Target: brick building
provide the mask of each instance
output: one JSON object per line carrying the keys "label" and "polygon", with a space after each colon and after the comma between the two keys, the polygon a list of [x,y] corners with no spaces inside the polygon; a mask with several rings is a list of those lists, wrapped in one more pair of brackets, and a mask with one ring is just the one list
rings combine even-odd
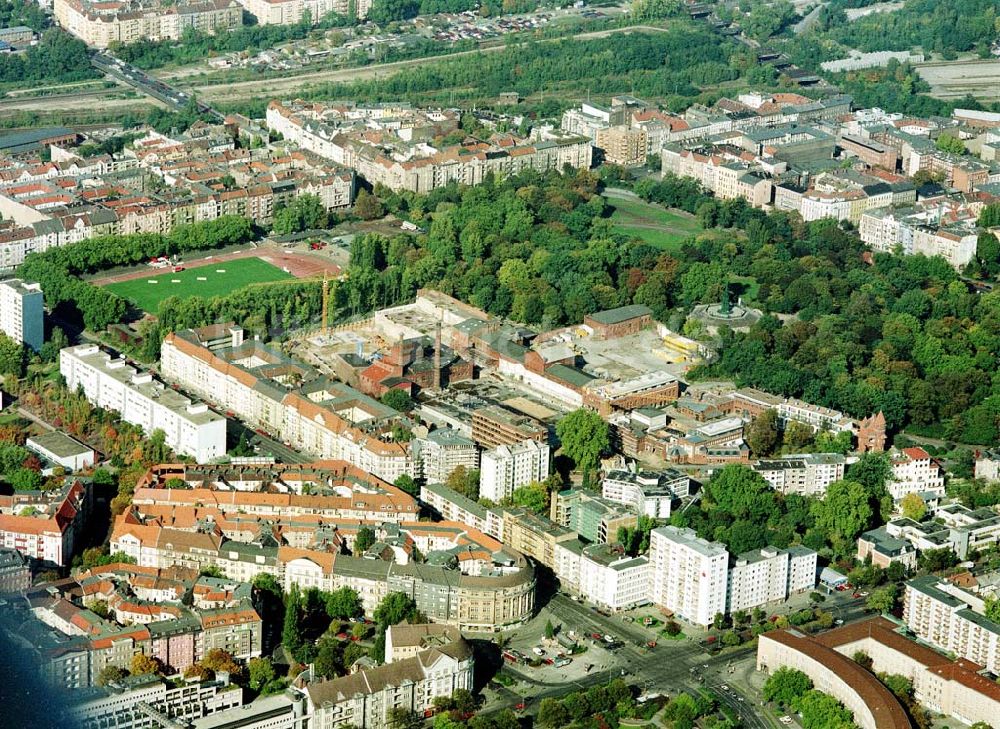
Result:
{"label": "brick building", "polygon": [[596,336],[606,339],[612,339],[635,334],[649,326],[653,322],[651,309],[642,305],[631,305],[598,312],[585,316],[584,324],[592,328]]}

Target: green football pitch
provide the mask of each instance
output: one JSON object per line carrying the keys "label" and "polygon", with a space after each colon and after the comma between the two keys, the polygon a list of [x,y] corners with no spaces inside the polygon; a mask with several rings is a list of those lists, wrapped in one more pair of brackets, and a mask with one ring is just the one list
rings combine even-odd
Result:
{"label": "green football pitch", "polygon": [[109,284],[107,288],[147,312],[156,313],[160,301],[171,296],[185,298],[193,296],[208,298],[225,295],[253,283],[268,282],[293,278],[279,268],[258,258],[243,258],[191,267],[186,266],[184,271],[174,273],[172,268],[159,269],[145,277]]}

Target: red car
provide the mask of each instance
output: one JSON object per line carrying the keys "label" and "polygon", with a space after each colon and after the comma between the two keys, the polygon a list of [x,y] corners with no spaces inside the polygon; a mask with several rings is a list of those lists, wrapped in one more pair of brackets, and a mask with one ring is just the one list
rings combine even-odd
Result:
{"label": "red car", "polygon": [[602,635],[598,633],[593,633],[589,636],[593,639],[599,641],[603,639]]}
{"label": "red car", "polygon": [[655,648],[657,644],[656,640],[651,640],[646,643],[647,648]]}
{"label": "red car", "polygon": [[861,594],[858,592],[854,592],[852,595],[853,598],[857,599],[861,597]]}
{"label": "red car", "polygon": [[525,708],[525,704],[522,702],[515,705],[515,709],[519,711],[523,711]]}

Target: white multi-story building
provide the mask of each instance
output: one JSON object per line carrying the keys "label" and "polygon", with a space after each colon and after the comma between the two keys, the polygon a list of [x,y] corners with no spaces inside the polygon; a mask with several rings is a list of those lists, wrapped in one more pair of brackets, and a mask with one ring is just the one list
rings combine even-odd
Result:
{"label": "white multi-story building", "polygon": [[920,639],[942,650],[973,662],[995,674],[1000,672],[1000,625],[984,617],[985,603],[982,598],[953,584],[929,575],[906,582],[904,598],[903,618],[909,629]]}
{"label": "white multi-story building", "polygon": [[625,610],[650,602],[650,562],[646,556],[629,557],[605,544],[588,546],[582,550],[579,566],[579,591],[589,602],[612,611]]}
{"label": "white multi-story building", "polygon": [[668,526],[655,529],[651,532],[650,551],[650,562],[652,566],[652,601],[691,623],[706,626],[712,623],[716,614],[725,612],[726,602],[729,554],[725,546],[699,538],[693,530]]}
{"label": "white multi-story building", "polygon": [[812,454],[790,455],[777,459],[761,460],[753,464],[752,468],[764,478],[775,490],[785,494],[794,493],[812,496],[822,497],[831,483],[843,479],[848,458],[839,454],[816,453]]}
{"label": "white multi-story building", "polygon": [[789,554],[788,582],[786,593],[790,595],[814,589],[817,583],[818,567],[818,554],[814,551],[801,546],[791,546],[786,550]]}
{"label": "white multi-story building", "polygon": [[19,279],[0,280],[0,330],[16,342],[24,344],[36,352],[40,350],[44,342],[43,305],[43,293],[39,284],[25,282]]}
{"label": "white multi-story building", "polygon": [[910,447],[893,454],[892,459],[892,480],[886,483],[890,493],[896,501],[911,493],[931,493],[940,498],[945,495],[944,475],[938,463],[921,447]]}
{"label": "white multi-story building", "polygon": [[450,643],[423,651],[414,656],[331,680],[313,682],[306,687],[311,729],[330,729],[350,725],[364,729],[378,729],[392,725],[389,716],[392,709],[400,708],[421,715],[432,708],[436,697],[450,697],[456,689],[473,689],[473,652],[463,638]]}
{"label": "white multi-story building", "polygon": [[124,420],[141,427],[148,435],[159,429],[166,435],[166,444],[177,453],[194,457],[199,462],[207,463],[226,455],[226,422],[224,417],[210,410],[206,404],[190,400],[153,379],[150,373],[137,371],[120,358],[116,359],[95,345],[87,344],[62,349],[60,353],[60,370],[70,390],[81,388],[89,401],[102,408],[118,412]]}
{"label": "white multi-story building", "polygon": [[983,479],[989,481],[1000,481],[1000,450],[988,450],[980,453],[975,462],[974,471],[974,477],[978,479]]}
{"label": "white multi-story building", "polygon": [[817,553],[802,547],[779,549],[771,546],[738,555],[729,571],[728,592],[728,612],[744,611],[773,602],[783,601],[791,594],[814,588],[816,580]]}
{"label": "white multi-story building", "polygon": [[661,472],[652,472],[610,471],[602,481],[602,496],[606,499],[629,506],[638,513],[665,520],[670,517],[673,500],[688,496],[690,492],[690,477],[674,469],[669,469]]}
{"label": "white multi-story building", "polygon": [[737,556],[729,573],[728,598],[728,612],[745,611],[772,602],[785,600],[788,578],[789,556],[787,552],[771,547],[766,547]]}
{"label": "white multi-story building", "polygon": [[481,462],[480,497],[498,503],[512,494],[514,490],[532,482],[542,481],[549,476],[549,460],[550,450],[548,444],[527,440],[521,443],[509,446],[505,445],[483,452]]}
{"label": "white multi-story building", "polygon": [[423,477],[427,483],[444,483],[455,469],[463,466],[468,472],[479,468],[479,452],[474,441],[449,428],[438,428],[415,442],[415,456],[421,465]]}

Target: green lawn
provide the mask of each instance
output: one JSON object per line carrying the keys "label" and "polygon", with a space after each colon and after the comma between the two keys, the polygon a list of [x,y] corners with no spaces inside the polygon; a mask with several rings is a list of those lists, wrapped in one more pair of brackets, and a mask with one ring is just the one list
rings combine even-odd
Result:
{"label": "green lawn", "polygon": [[678,250],[685,239],[702,231],[697,219],[639,200],[612,198],[607,198],[609,205],[613,208],[612,221],[620,232],[639,238],[651,245],[666,250]]}
{"label": "green lawn", "polygon": [[186,297],[199,296],[207,298],[225,295],[253,283],[274,281],[293,277],[277,267],[258,258],[244,258],[191,267],[176,274],[170,268],[157,270],[146,277],[107,285],[107,288],[147,312],[156,313],[160,301],[170,296]]}

